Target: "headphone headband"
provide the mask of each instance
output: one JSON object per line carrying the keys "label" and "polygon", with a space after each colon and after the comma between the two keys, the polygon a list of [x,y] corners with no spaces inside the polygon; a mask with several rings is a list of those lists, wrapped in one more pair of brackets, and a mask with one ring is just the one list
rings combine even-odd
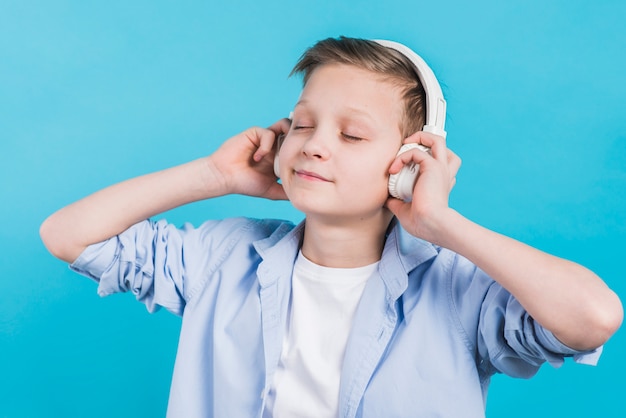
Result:
{"label": "headphone headband", "polygon": [[426,97],[426,122],[422,131],[430,132],[445,137],[446,135],[445,127],[446,109],[446,103],[440,86],[432,70],[421,57],[409,48],[404,45],[397,42],[385,40],[375,40],[373,41],[385,47],[398,51],[410,60],[413,64],[424,89]]}

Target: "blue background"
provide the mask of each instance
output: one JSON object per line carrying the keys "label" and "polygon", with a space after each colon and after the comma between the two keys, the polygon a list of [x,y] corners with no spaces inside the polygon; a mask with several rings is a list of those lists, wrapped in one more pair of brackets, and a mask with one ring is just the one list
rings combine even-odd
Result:
{"label": "blue background", "polygon": [[[54,210],[111,183],[194,159],[213,151],[223,140],[252,125],[266,126],[289,112],[299,93],[300,81],[286,77],[303,50],[322,37],[343,35],[398,40],[420,52],[436,71],[448,100],[448,143],[464,160],[451,205],[473,220],[549,252],[580,262],[597,272],[623,299],[626,295],[622,262],[626,257],[626,74],[626,1],[459,1],[229,1],[58,1],[0,0],[0,267],[0,417],[152,417],[164,415],[181,320],[163,311],[152,316],[129,295],[98,298],[94,283],[75,274],[45,251],[37,235],[40,222]],[[621,330],[609,341],[598,367],[579,366],[570,361],[558,371],[546,366],[530,382],[497,376],[489,389],[488,417],[622,417],[626,408],[625,332]],[[182,207],[165,215],[174,223],[235,215],[283,217],[297,221],[301,216],[287,204],[232,196]]]}

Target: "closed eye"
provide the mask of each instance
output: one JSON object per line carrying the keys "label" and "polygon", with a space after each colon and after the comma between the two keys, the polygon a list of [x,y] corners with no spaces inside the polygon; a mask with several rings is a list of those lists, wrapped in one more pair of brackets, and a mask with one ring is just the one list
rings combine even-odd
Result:
{"label": "closed eye", "polygon": [[341,135],[346,139],[350,141],[354,141],[354,142],[358,141],[362,141],[363,139],[363,138],[347,134],[343,133]]}

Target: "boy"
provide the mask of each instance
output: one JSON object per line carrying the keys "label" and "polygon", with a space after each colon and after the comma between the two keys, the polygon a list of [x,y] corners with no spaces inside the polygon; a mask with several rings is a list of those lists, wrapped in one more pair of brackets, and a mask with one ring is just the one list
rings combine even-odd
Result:
{"label": "boy", "polygon": [[[228,140],[211,156],[111,186],[58,211],[42,224],[41,237],[53,255],[72,263],[72,268],[98,281],[100,295],[131,290],[152,312],[160,306],[184,317],[167,415],[181,417],[396,417],[482,417],[490,376],[497,372],[530,378],[544,361],[559,366],[568,355],[579,362],[596,363],[601,347],[622,323],[622,309],[619,299],[596,275],[578,264],[557,258],[476,225],[447,206],[460,161],[440,136],[424,131],[424,91],[410,61],[399,52],[371,41],[343,38],[322,40],[305,53],[293,71],[304,74],[304,88],[290,120],[280,120],[268,129],[252,128]],[[307,217],[299,226],[276,220],[229,219],[181,229],[144,219],[180,205],[231,193],[288,200]],[[411,203],[388,196],[388,177],[410,162],[420,165]],[[279,184],[273,171],[275,138],[286,135],[278,154]],[[430,154],[415,148],[396,156],[402,143],[416,143],[430,148]]]}

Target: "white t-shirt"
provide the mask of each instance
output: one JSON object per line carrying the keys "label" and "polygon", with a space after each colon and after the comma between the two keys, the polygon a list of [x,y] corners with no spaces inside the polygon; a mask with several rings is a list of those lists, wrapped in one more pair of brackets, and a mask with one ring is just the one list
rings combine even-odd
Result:
{"label": "white t-shirt", "polygon": [[377,273],[378,262],[367,266],[355,268],[332,268],[320,266],[308,260],[300,253],[295,263],[292,281],[292,296],[280,361],[266,402],[265,418],[330,417],[335,418],[338,414],[338,399],[341,371],[346,345],[355,311],[368,279]]}

